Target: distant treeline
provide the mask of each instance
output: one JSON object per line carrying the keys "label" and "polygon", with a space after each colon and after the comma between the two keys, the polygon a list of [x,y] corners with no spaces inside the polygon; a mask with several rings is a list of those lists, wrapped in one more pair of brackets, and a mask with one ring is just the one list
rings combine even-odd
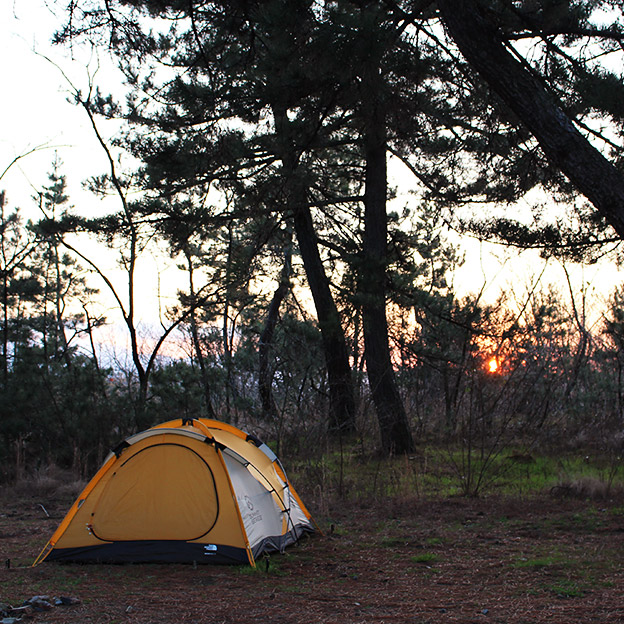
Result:
{"label": "distant treeline", "polygon": [[[59,236],[42,230],[40,225],[22,223],[18,212],[2,210],[2,275],[0,427],[3,480],[51,464],[74,469],[87,476],[120,439],[152,424],[175,418],[214,417],[241,425],[280,447],[281,453],[313,453],[335,440],[357,441],[371,452],[379,447],[379,422],[374,413],[365,366],[360,309],[355,298],[344,297],[340,306],[356,395],[355,427],[344,432],[332,419],[323,342],[317,323],[289,285],[281,303],[279,316],[270,319],[271,294],[252,294],[251,288],[213,290],[213,297],[199,302],[180,290],[180,304],[170,314],[172,331],[162,330],[176,347],[176,357],[157,354],[158,336],[142,340],[137,331],[136,361],[128,353],[102,360],[97,331],[107,320],[96,314],[98,293],[92,286],[99,276],[87,272],[62,246]],[[615,292],[599,324],[586,327],[582,292],[576,301],[555,292],[527,286],[525,300],[510,302],[503,294],[497,304],[481,304],[476,296],[458,300],[446,283],[438,288],[419,291],[406,303],[398,289],[388,307],[392,356],[402,401],[406,404],[410,430],[417,443],[432,442],[456,443],[480,453],[509,446],[539,446],[547,448],[590,447],[617,453],[621,447],[624,388],[624,292]],[[273,321],[270,340],[266,328]]]}
{"label": "distant treeline", "polygon": [[[607,0],[545,3],[480,0],[417,2],[278,0],[219,1],[73,0],[60,15],[54,42],[92,59],[103,53],[116,62],[124,80],[119,93],[103,93],[93,81],[79,88],[68,84],[79,114],[86,115],[109,167],[86,182],[95,204],[72,209],[58,160],[38,198],[39,222],[22,225],[18,212],[2,203],[2,447],[9,473],[45,461],[82,467],[96,464],[113,438],[171,416],[202,415],[236,421],[287,448],[310,452],[324,440],[359,439],[385,456],[414,454],[420,441],[432,438],[462,446],[468,466],[476,455],[483,466],[507,444],[595,444],[616,449],[622,424],[622,292],[615,293],[600,325],[588,325],[583,292],[561,296],[536,284],[516,285],[515,294],[486,305],[478,294],[460,299],[451,284],[462,255],[448,240],[448,230],[569,262],[592,262],[621,245],[624,234],[623,115],[622,44],[624,9]],[[162,330],[145,341],[136,312],[138,263],[157,250],[180,267],[178,302],[161,310]],[[107,369],[98,359],[94,330],[106,321],[96,305],[95,283],[113,297],[128,334],[130,364]],[[115,252],[124,278],[113,280],[91,252],[96,241]],[[162,360],[163,345],[174,338],[188,354],[179,360]],[[107,139],[102,120],[114,120],[119,133]],[[97,199],[108,198],[106,214],[97,211]],[[400,169],[402,189],[392,186]],[[76,349],[77,334],[88,348]]]}

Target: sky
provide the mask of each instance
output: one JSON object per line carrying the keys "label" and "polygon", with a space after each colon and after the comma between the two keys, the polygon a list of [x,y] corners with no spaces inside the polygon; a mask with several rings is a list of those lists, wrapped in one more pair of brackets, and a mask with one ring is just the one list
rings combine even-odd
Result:
{"label": "sky", "polygon": [[[3,61],[0,67],[0,78],[4,94],[0,100],[1,121],[0,144],[0,173],[8,166],[13,159],[36,149],[31,155],[22,157],[5,175],[1,182],[13,205],[18,204],[24,210],[28,209],[28,198],[44,183],[56,151],[64,162],[70,179],[86,177],[91,169],[101,169],[105,162],[97,147],[85,117],[69,102],[70,88],[56,64],[79,86],[87,84],[87,71],[82,64],[72,60],[65,49],[48,43],[59,21],[52,11],[53,3],[47,3],[43,0],[4,0],[0,5],[0,51]],[[73,186],[80,188],[79,182],[75,181]]]}
{"label": "sky", "polygon": [[[36,218],[37,209],[32,197],[46,182],[55,154],[63,161],[62,171],[67,177],[71,202],[80,214],[95,215],[109,210],[96,198],[82,189],[82,182],[90,176],[106,172],[107,164],[104,153],[98,144],[84,112],[68,101],[72,92],[66,77],[78,88],[86,89],[96,68],[95,81],[105,92],[119,90],[121,83],[120,76],[106,58],[96,58],[88,51],[76,50],[74,59],[67,49],[49,44],[54,31],[62,22],[65,0],[1,0],[0,5],[0,82],[3,86],[0,102],[0,176],[13,160],[21,156],[1,178],[0,189],[6,190],[9,208],[20,207],[24,215]],[[486,285],[485,300],[493,300],[501,289],[516,289],[519,298],[541,272],[543,264],[536,254],[523,254],[466,240],[463,245],[467,261],[455,277],[455,285],[459,293],[474,292]],[[143,261],[139,313],[146,325],[157,324],[159,307],[156,297],[157,289],[167,292],[167,279],[162,280],[162,274],[171,274],[173,267],[161,258],[150,257]],[[621,283],[621,275],[612,264],[596,267],[572,267],[572,275],[575,288],[588,281],[600,304],[615,284]],[[545,274],[544,283],[552,282],[561,285],[563,293],[567,291],[561,267],[554,262]],[[98,258],[113,270],[114,258],[100,250]],[[107,315],[115,316],[114,304],[109,300],[105,305]],[[398,172],[395,182],[409,186],[409,181]],[[102,126],[105,133],[116,129]],[[173,286],[168,296],[173,301]]]}
{"label": "sky", "polygon": [[[118,209],[114,202],[104,203],[82,188],[87,178],[109,171],[107,159],[93,132],[86,114],[71,102],[72,87],[68,80],[78,89],[86,90],[93,75],[95,83],[104,90],[119,90],[121,83],[120,76],[107,58],[96,58],[88,51],[76,50],[74,59],[64,47],[50,45],[51,37],[62,21],[63,0],[0,0],[0,82],[3,86],[0,101],[0,175],[16,159],[0,180],[0,190],[5,190],[8,210],[19,207],[24,218],[38,219],[41,215],[33,197],[47,182],[47,177],[56,156],[62,161],[61,172],[66,176],[70,201],[76,212],[86,216],[94,216]],[[138,298],[138,317],[148,333],[159,323],[158,292],[166,292],[168,302],[173,302],[176,287],[163,288],[162,274],[172,271],[172,263],[150,255],[142,260]],[[116,256],[83,241],[76,245],[105,269],[119,287],[123,289],[124,275],[116,269]],[[100,282],[102,310],[112,323],[105,340],[109,342],[123,339],[124,332],[116,305]],[[103,123],[99,129],[110,136],[116,128]]]}

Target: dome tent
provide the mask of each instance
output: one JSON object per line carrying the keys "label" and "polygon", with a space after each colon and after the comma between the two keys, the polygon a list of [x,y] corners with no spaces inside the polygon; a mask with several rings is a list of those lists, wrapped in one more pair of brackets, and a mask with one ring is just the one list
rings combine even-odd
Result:
{"label": "dome tent", "polygon": [[158,562],[249,563],[253,566],[258,556],[265,552],[280,551],[297,540],[303,533],[318,530],[310,515],[288,480],[279,460],[270,449],[256,438],[228,424],[206,419],[183,419],[164,423],[128,438],[109,454],[102,466],[77,499],[33,565],[43,561],[104,562]]}

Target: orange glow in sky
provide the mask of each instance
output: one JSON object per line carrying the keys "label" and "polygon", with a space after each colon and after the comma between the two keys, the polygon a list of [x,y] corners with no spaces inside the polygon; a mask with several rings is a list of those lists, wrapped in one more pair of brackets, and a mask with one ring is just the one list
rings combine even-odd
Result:
{"label": "orange glow in sky", "polygon": [[489,360],[488,365],[488,369],[490,373],[496,373],[498,369],[498,364],[496,359],[494,358],[493,358]]}

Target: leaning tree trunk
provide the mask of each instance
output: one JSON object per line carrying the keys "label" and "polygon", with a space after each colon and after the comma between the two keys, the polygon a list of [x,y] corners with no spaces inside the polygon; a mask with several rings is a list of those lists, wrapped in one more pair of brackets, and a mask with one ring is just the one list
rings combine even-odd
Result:
{"label": "leaning tree trunk", "polygon": [[212,403],[212,392],[202,346],[201,344],[197,322],[197,298],[194,283],[194,268],[193,259],[189,248],[185,246],[183,251],[187,261],[187,266],[189,282],[189,292],[191,303],[190,319],[189,317],[193,346],[199,367],[206,411],[207,415],[211,420],[217,418]]}
{"label": "leaning tree trunk", "polygon": [[277,409],[274,399],[272,389],[274,374],[270,361],[270,354],[273,343],[273,338],[279,315],[279,309],[289,289],[290,285],[292,250],[290,239],[284,252],[284,261],[279,284],[273,296],[268,308],[264,326],[259,338],[258,352],[259,360],[259,378],[258,383],[262,409],[265,416],[273,419],[277,418]]}
{"label": "leaning tree trunk", "polygon": [[365,172],[365,185],[364,204],[365,210],[360,289],[362,296],[362,307],[366,365],[370,388],[380,427],[383,454],[406,453],[413,452],[414,445],[403,402],[398,389],[391,358],[386,311],[387,218],[386,207],[387,181],[385,117],[379,97],[380,75],[375,67],[368,76],[368,87],[363,104]]}
{"label": "leaning tree trunk", "polygon": [[514,112],[537,139],[545,155],[553,165],[561,170],[608,220],[620,236],[624,238],[624,175],[598,151],[579,131],[569,116],[565,113],[556,97],[544,84],[513,56],[503,44],[497,31],[473,0],[438,0],[438,7],[449,32],[467,61]]}
{"label": "leaning tree trunk", "polygon": [[333,299],[318,247],[317,239],[310,211],[307,206],[298,206],[294,213],[294,223],[299,249],[301,253],[308,282],[314,302],[322,338],[329,383],[330,401],[330,411],[332,428],[345,432],[355,430],[355,407],[352,374],[349,362],[348,351],[339,313]]}
{"label": "leaning tree trunk", "polygon": [[293,215],[294,228],[308,283],[314,302],[322,340],[328,377],[330,400],[330,418],[332,429],[344,432],[354,431],[355,427],[355,408],[353,379],[350,365],[347,345],[339,313],[331,292],[329,283],[319,251],[317,238],[310,209],[307,202],[308,190],[306,183],[298,166],[298,161],[286,111],[274,106],[273,111],[278,139],[281,145],[281,157],[284,174],[284,187],[288,211]]}

